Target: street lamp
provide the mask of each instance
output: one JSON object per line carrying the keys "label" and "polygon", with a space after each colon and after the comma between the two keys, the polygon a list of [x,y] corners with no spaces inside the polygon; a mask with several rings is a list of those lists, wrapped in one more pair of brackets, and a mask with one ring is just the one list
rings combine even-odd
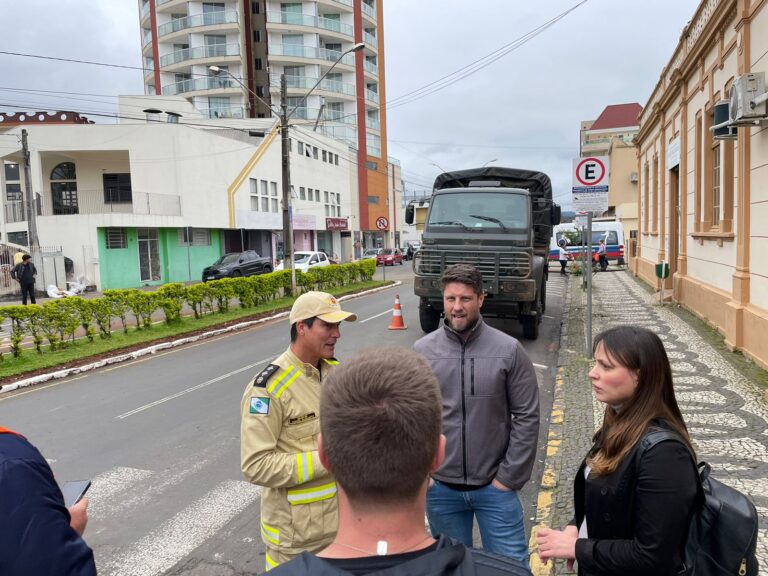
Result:
{"label": "street lamp", "polygon": [[431,164],[432,165],[436,167],[442,172],[444,173],[447,172],[446,170],[441,167],[441,166],[434,162],[430,162]]}
{"label": "street lamp", "polygon": [[497,159],[492,159],[484,163],[482,167],[486,167],[489,164],[497,161]]}
{"label": "street lamp", "polygon": [[291,198],[291,184],[288,121],[295,112],[307,99],[312,92],[317,88],[327,75],[347,54],[359,51],[365,47],[363,42],[356,44],[351,48],[341,53],[329,68],[295,106],[289,112],[287,100],[287,79],[285,73],[281,73],[281,112],[280,119],[282,151],[283,216],[284,244],[285,259],[291,270],[291,290],[292,296],[296,296],[296,278],[293,254],[293,235],[292,214],[290,202]]}

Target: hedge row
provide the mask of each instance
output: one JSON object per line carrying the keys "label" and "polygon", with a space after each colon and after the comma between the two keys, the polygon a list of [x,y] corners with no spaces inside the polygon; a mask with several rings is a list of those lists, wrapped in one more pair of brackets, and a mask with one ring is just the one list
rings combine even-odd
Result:
{"label": "hedge row", "polygon": [[[256,276],[221,279],[188,286],[178,283],[165,284],[153,293],[136,289],[105,290],[103,297],[88,299],[73,297],[49,301],[42,305],[0,307],[0,321],[10,318],[12,328],[10,338],[11,352],[15,358],[22,354],[22,341],[30,336],[37,353],[42,354],[47,340],[47,350],[56,350],[75,340],[75,332],[81,327],[90,342],[97,336],[104,339],[111,338],[113,320],[120,319],[123,332],[128,333],[127,314],[132,313],[136,320],[136,329],[151,329],[153,313],[163,310],[167,324],[182,322],[181,312],[185,303],[191,307],[197,319],[205,314],[228,311],[233,300],[238,300],[240,308],[249,308],[290,295],[291,277],[289,269]],[[369,259],[353,263],[315,268],[306,273],[296,270],[296,282],[301,292],[334,288],[372,279],[376,269],[375,260]]]}

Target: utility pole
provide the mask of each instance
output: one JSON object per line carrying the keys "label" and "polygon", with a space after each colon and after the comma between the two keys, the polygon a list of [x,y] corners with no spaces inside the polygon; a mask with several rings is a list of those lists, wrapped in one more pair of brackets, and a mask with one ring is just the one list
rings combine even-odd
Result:
{"label": "utility pole", "polygon": [[28,242],[30,247],[30,251],[34,252],[39,246],[39,242],[37,232],[36,217],[37,213],[36,206],[36,202],[32,190],[31,181],[30,156],[27,139],[28,134],[26,129],[22,129],[22,147],[24,163],[25,194],[28,229]]}
{"label": "utility pole", "polygon": [[282,154],[283,216],[284,263],[284,270],[289,265],[291,272],[291,296],[296,297],[296,277],[293,259],[293,229],[292,224],[291,201],[290,158],[290,148],[288,118],[287,85],[286,75],[282,73],[281,78],[281,114],[280,118],[281,130]]}

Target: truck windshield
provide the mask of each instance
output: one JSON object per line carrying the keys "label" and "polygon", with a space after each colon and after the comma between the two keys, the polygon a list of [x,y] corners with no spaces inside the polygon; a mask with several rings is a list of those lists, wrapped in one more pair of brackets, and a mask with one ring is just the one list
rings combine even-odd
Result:
{"label": "truck windshield", "polygon": [[427,226],[434,229],[456,227],[466,230],[489,230],[505,232],[511,229],[527,229],[529,225],[528,214],[528,197],[522,194],[517,194],[494,192],[469,192],[465,193],[457,193],[437,194],[433,196]]}

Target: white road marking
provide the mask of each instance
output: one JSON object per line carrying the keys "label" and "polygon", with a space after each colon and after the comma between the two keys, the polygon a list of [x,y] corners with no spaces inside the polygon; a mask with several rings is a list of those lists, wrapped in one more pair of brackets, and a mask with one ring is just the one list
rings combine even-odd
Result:
{"label": "white road marking", "polygon": [[179,392],[175,394],[165,397],[153,402],[146,404],[135,409],[117,416],[116,419],[123,419],[182,396],[215,383],[219,382],[225,379],[265,363],[275,357],[274,356],[240,368]]}
{"label": "white road marking", "polygon": [[111,502],[115,495],[127,490],[131,486],[151,476],[153,472],[147,470],[125,467],[116,467],[96,477],[92,481],[92,485],[87,494],[89,501],[88,515],[92,518],[97,517],[104,514],[111,506]]}
{"label": "white road marking", "polygon": [[226,481],[137,542],[127,550],[100,566],[100,573],[115,576],[154,576],[164,573],[219,531],[225,525],[259,498],[261,491],[259,487],[243,481]]}
{"label": "white road marking", "polygon": [[536,368],[543,369],[547,369],[548,367],[548,366],[540,364],[534,363],[533,362],[533,366]]}
{"label": "white road marking", "polygon": [[382,316],[386,314],[392,313],[393,309],[389,309],[387,310],[374,316],[368,318],[364,320],[359,321],[358,324],[361,324],[377,318]]}

